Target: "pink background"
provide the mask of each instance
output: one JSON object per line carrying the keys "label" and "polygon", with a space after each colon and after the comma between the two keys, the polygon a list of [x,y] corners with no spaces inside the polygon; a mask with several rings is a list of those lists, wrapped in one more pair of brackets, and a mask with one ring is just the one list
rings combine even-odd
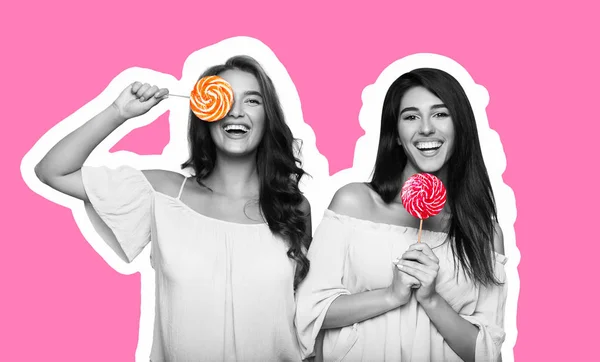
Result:
{"label": "pink background", "polygon": [[[47,130],[97,96],[118,73],[131,66],[141,66],[180,77],[183,63],[191,52],[233,36],[244,35],[260,39],[276,53],[298,88],[305,120],[315,131],[320,152],[328,158],[332,173],[351,166],[355,142],[362,133],[358,120],[363,87],[374,82],[382,70],[396,60],[412,53],[429,52],[445,55],[459,62],[491,94],[487,111],[490,127],[499,132],[508,161],[504,181],[514,190],[517,202],[516,240],[522,256],[519,268],[521,286],[518,310],[518,337],[514,355],[517,361],[580,361],[597,359],[598,297],[594,295],[598,282],[591,267],[600,251],[597,234],[586,230],[594,225],[598,202],[596,177],[583,179],[577,171],[597,172],[598,102],[599,68],[597,10],[591,2],[571,1],[557,4],[505,1],[500,4],[433,2],[390,5],[371,0],[355,8],[321,1],[291,5],[228,2],[224,9],[192,2],[173,5],[106,0],[101,2],[11,2],[0,11],[2,45],[1,94],[4,121],[1,136],[3,174],[2,222],[4,234],[0,265],[2,278],[1,361],[59,360],[64,361],[133,361],[137,343],[140,289],[139,274],[124,276],[111,269],[81,236],[70,210],[47,201],[27,188],[19,171],[21,158]],[[158,153],[168,141],[167,119],[165,115],[156,122],[127,136],[118,147],[142,153]],[[325,80],[329,86],[315,87],[315,79]]]}

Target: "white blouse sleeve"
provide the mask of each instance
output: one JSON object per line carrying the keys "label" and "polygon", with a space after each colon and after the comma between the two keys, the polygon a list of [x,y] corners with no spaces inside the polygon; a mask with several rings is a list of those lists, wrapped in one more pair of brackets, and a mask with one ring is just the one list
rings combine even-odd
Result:
{"label": "white blouse sleeve", "polygon": [[505,338],[504,321],[505,306],[507,295],[507,286],[506,276],[504,268],[507,259],[505,256],[496,253],[495,270],[496,277],[503,285],[491,285],[487,287],[483,286],[480,287],[479,296],[473,315],[460,315],[466,320],[479,328],[479,332],[476,340],[475,361],[485,362],[492,361],[498,361],[500,357],[502,344]]}
{"label": "white blouse sleeve", "polygon": [[138,255],[149,242],[151,238],[151,228],[154,191],[142,172],[128,166],[122,166],[115,169],[104,167],[92,167],[84,166],[82,170],[82,179],[86,193],[94,210],[102,220],[113,232],[119,244],[130,262]]}
{"label": "white blouse sleeve", "polygon": [[347,251],[347,240],[351,233],[352,227],[338,218],[335,214],[326,212],[324,217],[317,229],[308,252],[308,258],[310,262],[310,268],[307,276],[300,285],[296,293],[297,303],[295,322],[297,328],[298,338],[303,359],[311,356],[314,352],[315,341],[320,331],[330,305],[338,296],[350,294],[343,284],[343,277]]}

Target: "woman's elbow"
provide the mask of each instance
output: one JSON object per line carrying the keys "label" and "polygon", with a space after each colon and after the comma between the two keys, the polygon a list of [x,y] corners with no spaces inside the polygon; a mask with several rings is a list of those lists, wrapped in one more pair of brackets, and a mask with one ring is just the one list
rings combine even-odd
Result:
{"label": "woman's elbow", "polygon": [[42,160],[34,167],[34,171],[38,179],[43,183],[55,189],[58,187],[57,181],[59,180],[61,176],[52,172],[52,168]]}
{"label": "woman's elbow", "polygon": [[47,185],[49,184],[49,176],[46,167],[44,167],[44,165],[43,161],[40,161],[34,168],[35,175],[36,175],[39,180],[43,183]]}

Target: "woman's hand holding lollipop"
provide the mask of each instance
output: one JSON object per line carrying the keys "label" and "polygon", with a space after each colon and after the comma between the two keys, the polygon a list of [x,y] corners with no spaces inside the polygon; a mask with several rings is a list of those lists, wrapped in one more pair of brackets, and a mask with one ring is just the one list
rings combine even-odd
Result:
{"label": "woman's hand holding lollipop", "polygon": [[415,292],[417,301],[422,304],[428,303],[433,300],[436,295],[436,282],[439,269],[439,260],[430,248],[426,243],[417,243],[410,246],[397,264],[398,269],[403,272],[416,279],[419,283]]}
{"label": "woman's hand holding lollipop", "polygon": [[111,105],[116,109],[119,115],[120,121],[123,122],[127,120],[144,114],[161,101],[166,98],[169,92],[167,88],[158,88],[157,86],[139,82],[136,81],[124,89],[114,102]]}

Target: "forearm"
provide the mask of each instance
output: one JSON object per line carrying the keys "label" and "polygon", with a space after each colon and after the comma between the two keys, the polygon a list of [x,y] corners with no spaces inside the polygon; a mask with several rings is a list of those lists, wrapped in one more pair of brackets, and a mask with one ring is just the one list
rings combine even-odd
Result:
{"label": "forearm", "polygon": [[429,302],[421,304],[431,321],[439,332],[443,337],[445,341],[454,352],[465,361],[474,361],[475,355],[476,340],[479,332],[478,328],[463,318],[456,312],[452,308],[438,293]]}
{"label": "forearm", "polygon": [[399,307],[407,302],[401,301],[385,288],[370,291],[347,295],[342,295],[338,297],[333,301],[328,310],[323,323],[322,329],[339,328],[376,317],[389,311]]}
{"label": "forearm", "polygon": [[111,133],[124,121],[116,108],[111,105],[89,121],[71,133],[56,144],[44,157],[35,168],[36,173],[42,181],[47,182],[53,178],[59,177],[70,174],[80,169],[85,161],[93,150]]}

